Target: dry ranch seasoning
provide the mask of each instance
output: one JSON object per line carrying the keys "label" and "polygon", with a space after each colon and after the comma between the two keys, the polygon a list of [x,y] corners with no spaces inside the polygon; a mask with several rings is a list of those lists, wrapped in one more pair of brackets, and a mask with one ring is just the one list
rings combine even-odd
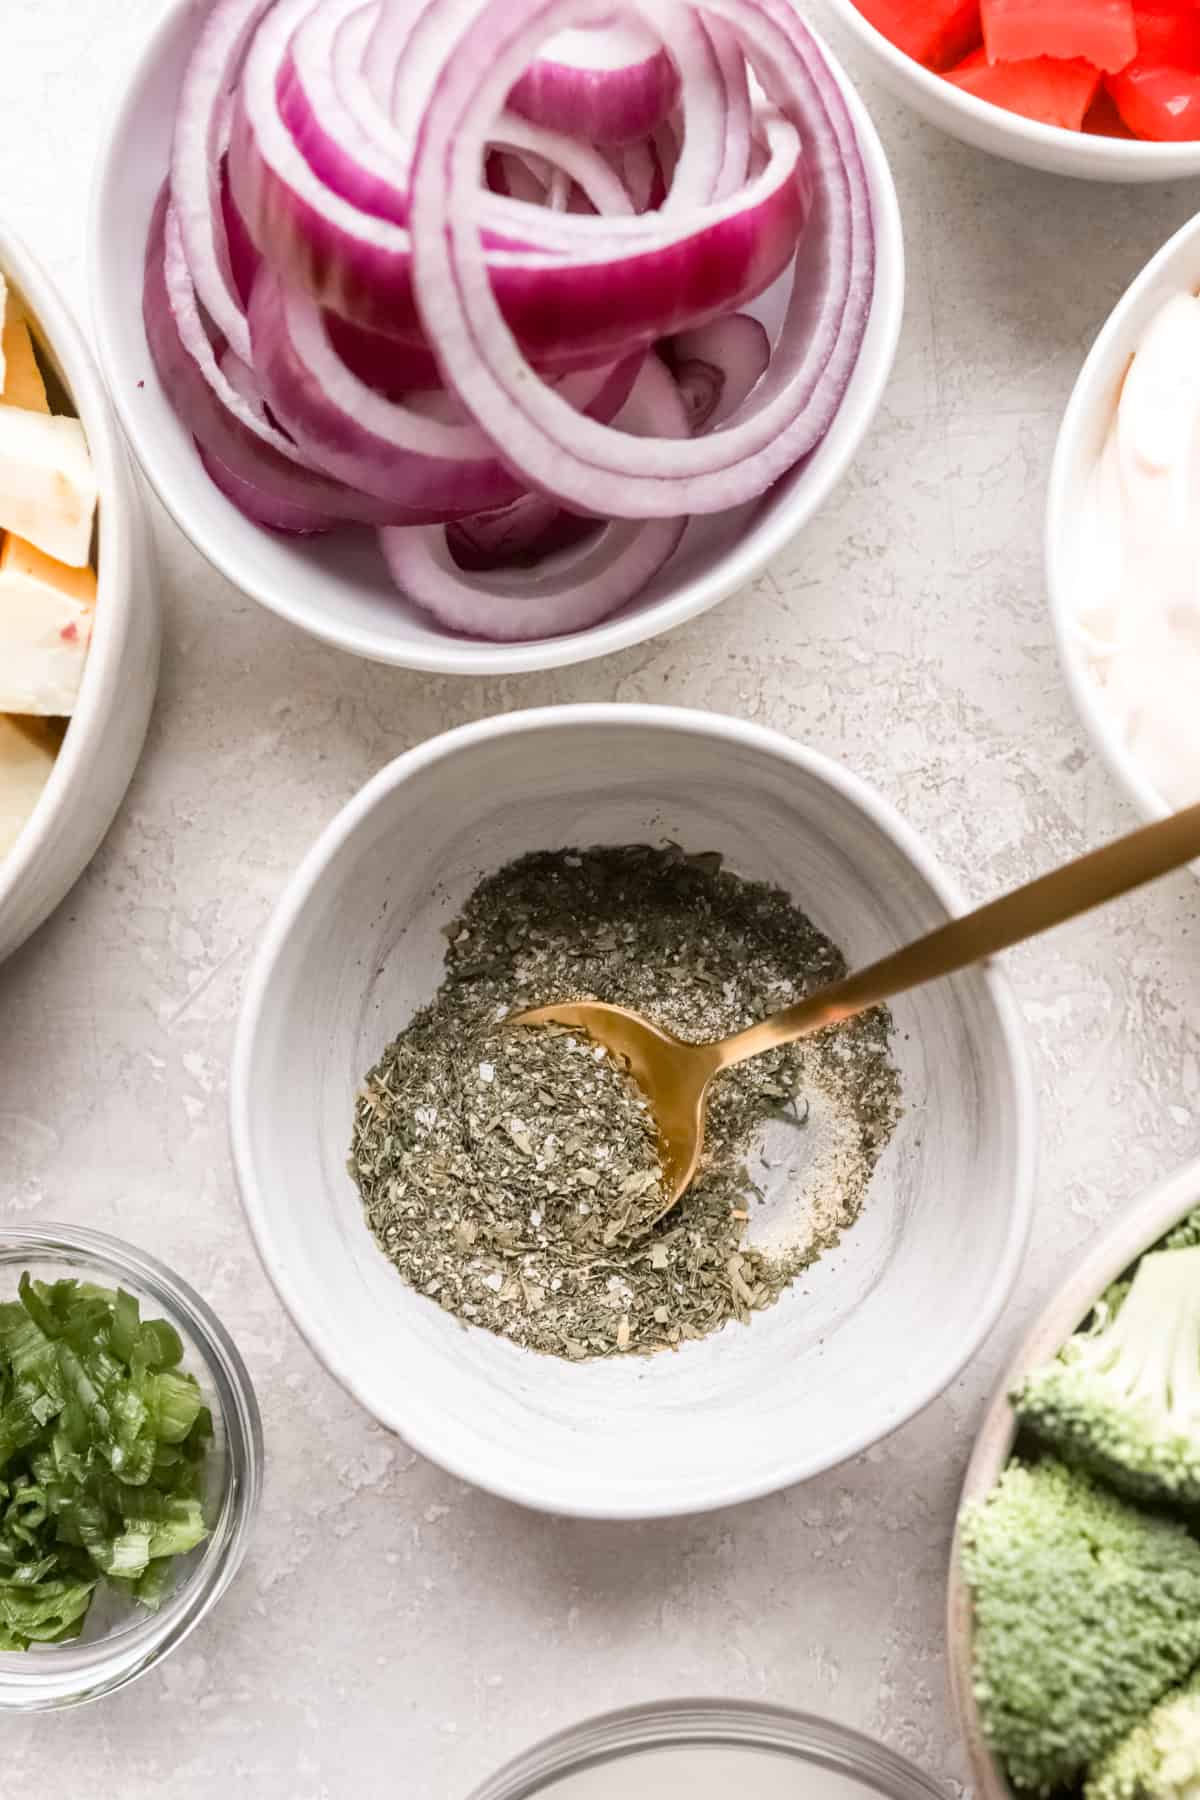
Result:
{"label": "dry ranch seasoning", "polygon": [[[439,992],[385,1051],[357,1100],[350,1167],[378,1242],[408,1284],[459,1318],[537,1350],[573,1359],[680,1346],[765,1307],[856,1219],[873,1169],[899,1115],[899,1080],[887,1048],[891,1017],[882,1010],[731,1069],[713,1089],[703,1169],[679,1206],[661,1221],[662,1181],[654,1125],[637,1085],[592,1041],[565,1030],[500,1028],[514,1009],[569,998],[599,998],[635,1007],[688,1039],[712,1038],[740,1028],[844,973],[843,956],[783,892],[727,872],[717,854],[690,855],[676,847],[628,846],[529,854],[482,881],[447,934],[446,972]],[[763,1205],[757,1144],[770,1123],[787,1134],[809,1134],[822,1121],[800,1232],[773,1230],[755,1244],[755,1211]]]}

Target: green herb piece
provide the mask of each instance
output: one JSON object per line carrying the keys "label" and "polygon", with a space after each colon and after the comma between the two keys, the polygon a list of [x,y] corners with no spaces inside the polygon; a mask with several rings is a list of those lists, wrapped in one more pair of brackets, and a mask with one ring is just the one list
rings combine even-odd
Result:
{"label": "green herb piece", "polygon": [[71,1280],[43,1283],[24,1273],[15,1301],[0,1303],[0,1650],[24,1650],[33,1642],[55,1643],[79,1634],[98,1583],[105,1579],[143,1606],[156,1607],[167,1590],[172,1558],[195,1548],[207,1534],[202,1511],[205,1460],[213,1425],[196,1378],[179,1369],[184,1345],[167,1320],[142,1320],[136,1297]]}
{"label": "green herb piece", "polygon": [[[437,995],[386,1050],[357,1098],[350,1163],[372,1231],[400,1273],[416,1290],[462,1320],[570,1361],[679,1347],[767,1307],[857,1217],[874,1165],[899,1115],[899,1083],[887,1047],[892,1021],[883,1010],[731,1070],[713,1090],[704,1166],[681,1206],[662,1219],[662,1176],[652,1118],[635,1083],[591,1042],[565,1030],[500,1028],[512,1010],[556,1000],[592,997],[632,1006],[693,1041],[735,1031],[844,973],[843,957],[782,891],[734,876],[714,853],[690,855],[675,845],[543,852],[515,861],[481,883],[447,932],[446,971]],[[802,1242],[768,1251],[754,1244],[750,1225],[758,1191],[746,1165],[768,1120],[807,1131],[811,1094],[838,1123],[837,1151]]]}

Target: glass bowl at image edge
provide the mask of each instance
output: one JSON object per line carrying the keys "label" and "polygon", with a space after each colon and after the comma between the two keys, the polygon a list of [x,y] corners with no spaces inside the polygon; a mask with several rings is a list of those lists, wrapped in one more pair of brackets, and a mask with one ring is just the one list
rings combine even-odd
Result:
{"label": "glass bowl at image edge", "polygon": [[595,1718],[547,1740],[515,1759],[474,1791],[469,1800],[536,1800],[570,1778],[609,1763],[619,1769],[624,1760],[650,1751],[711,1746],[767,1751],[796,1763],[798,1780],[801,1764],[853,1781],[888,1800],[947,1800],[943,1789],[913,1764],[885,1746],[842,1725],[780,1707],[722,1700],[684,1700],[628,1709]]}
{"label": "glass bowl at image edge", "polygon": [[48,1223],[30,1227],[7,1227],[0,1235],[0,1300],[14,1299],[22,1270],[53,1280],[73,1277],[110,1288],[122,1287],[139,1298],[144,1318],[163,1317],[176,1328],[184,1344],[183,1368],[195,1374],[213,1416],[214,1435],[206,1463],[205,1513],[210,1535],[196,1550],[178,1560],[173,1587],[156,1613],[132,1606],[115,1613],[98,1594],[82,1636],[73,1642],[35,1647],[23,1653],[0,1652],[0,1712],[39,1711],[74,1705],[111,1693],[150,1669],[179,1644],[220,1599],[243,1558],[260,1494],[264,1462],[260,1415],[248,1372],[228,1333],[204,1300],[163,1264],[118,1239],[76,1226]]}

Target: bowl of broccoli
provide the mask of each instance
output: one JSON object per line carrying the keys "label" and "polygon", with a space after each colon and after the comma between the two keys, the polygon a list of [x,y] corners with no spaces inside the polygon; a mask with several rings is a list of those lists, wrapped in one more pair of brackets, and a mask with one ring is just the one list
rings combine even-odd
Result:
{"label": "bowl of broccoli", "polygon": [[1060,1289],[1021,1347],[991,1403],[967,1471],[950,1561],[948,1642],[954,1696],[982,1800],[1081,1795],[1083,1800],[1200,1800],[1200,1166],[1189,1164],[1137,1202]]}

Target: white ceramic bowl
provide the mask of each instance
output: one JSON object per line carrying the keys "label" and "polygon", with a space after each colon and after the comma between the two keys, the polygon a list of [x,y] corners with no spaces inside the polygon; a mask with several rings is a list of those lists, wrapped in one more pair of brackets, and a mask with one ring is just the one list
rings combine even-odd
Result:
{"label": "white ceramic bowl", "polygon": [[1049,480],[1045,542],[1049,604],[1064,676],[1084,726],[1120,787],[1145,820],[1166,816],[1171,810],[1128,748],[1107,707],[1103,691],[1092,674],[1077,632],[1077,587],[1075,579],[1083,494],[1116,413],[1121,385],[1131,357],[1160,306],[1174,292],[1200,290],[1200,219],[1199,215],[1179,230],[1146,265],[1116,305],[1095,341],[1075,383],[1058,435]]}
{"label": "white ceramic bowl", "polygon": [[861,1220],[773,1309],[671,1355],[573,1365],[518,1348],[480,1329],[467,1330],[402,1282],[373,1242],[346,1164],[355,1094],[367,1069],[440,980],[444,927],[483,874],[534,848],[672,840],[724,854],[733,870],[786,887],[858,964],[954,913],[959,899],[915,835],[869,788],[835,764],[776,733],[719,715],[644,706],[576,706],[513,714],[450,732],[404,755],[375,777],[327,828],[284,892],[251,972],[237,1037],[231,1089],[233,1148],[244,1203],[264,1264],[296,1321],[326,1365],[381,1421],[454,1473],[508,1498],[550,1511],[614,1519],[704,1511],[779,1489],[863,1451],[933,1399],[980,1345],[1011,1292],[1030,1217],[1035,1113],[1018,1012],[1001,975],[981,968],[896,1003],[896,1046],[907,1111],[877,1169]]}
{"label": "white ceramic bowl", "polygon": [[962,1510],[990,1493],[1012,1455],[1016,1438],[1016,1420],[1007,1397],[1029,1371],[1050,1359],[1081,1324],[1102,1292],[1200,1202],[1200,1161],[1189,1162],[1133,1202],[1087,1254],[1043,1310],[1000,1380],[980,1430],[965,1476],[951,1557],[947,1621],[948,1665],[954,1701],[976,1779],[980,1800],[1019,1800],[984,1738],[972,1684],[972,1605],[959,1560]]}
{"label": "white ceramic bowl", "polygon": [[94,632],[76,709],[51,777],[15,847],[0,863],[0,961],[15,950],[59,904],[96,851],[124,795],[142,747],[157,681],[160,619],[153,550],[131,464],[90,351],[50,278],[18,238],[0,228],[0,268],[30,315],[38,342],[82,421],[99,483],[98,592]]}
{"label": "white ceramic bowl", "polygon": [[151,208],[165,171],[182,69],[207,10],[190,0],[172,0],[143,52],[115,113],[99,166],[91,211],[90,252],[94,315],[101,356],[119,412],[142,467],[169,511],[195,544],[228,578],[261,603],[327,643],[379,662],[448,673],[487,675],[561,666],[597,657],[655,636],[701,613],[750,581],[823,504],[844,473],[870,425],[891,369],[903,309],[903,242],[895,190],[882,146],[859,98],[841,77],[857,126],[871,186],[877,229],[877,280],[868,330],[853,378],[833,427],[819,448],[760,501],[719,518],[693,522],[680,548],[647,589],[608,621],[563,637],[503,646],[446,632],[395,591],[371,533],[345,533],[305,543],[262,531],[246,520],[212,485],[156,376],[146,344],[141,308],[143,254]]}
{"label": "white ceramic bowl", "polygon": [[874,76],[929,123],[979,150],[1045,172],[1099,181],[1156,182],[1200,176],[1200,142],[1161,144],[1075,132],[1030,120],[966,93],[899,50],[860,13],[853,0],[827,0],[832,12],[856,40]]}

